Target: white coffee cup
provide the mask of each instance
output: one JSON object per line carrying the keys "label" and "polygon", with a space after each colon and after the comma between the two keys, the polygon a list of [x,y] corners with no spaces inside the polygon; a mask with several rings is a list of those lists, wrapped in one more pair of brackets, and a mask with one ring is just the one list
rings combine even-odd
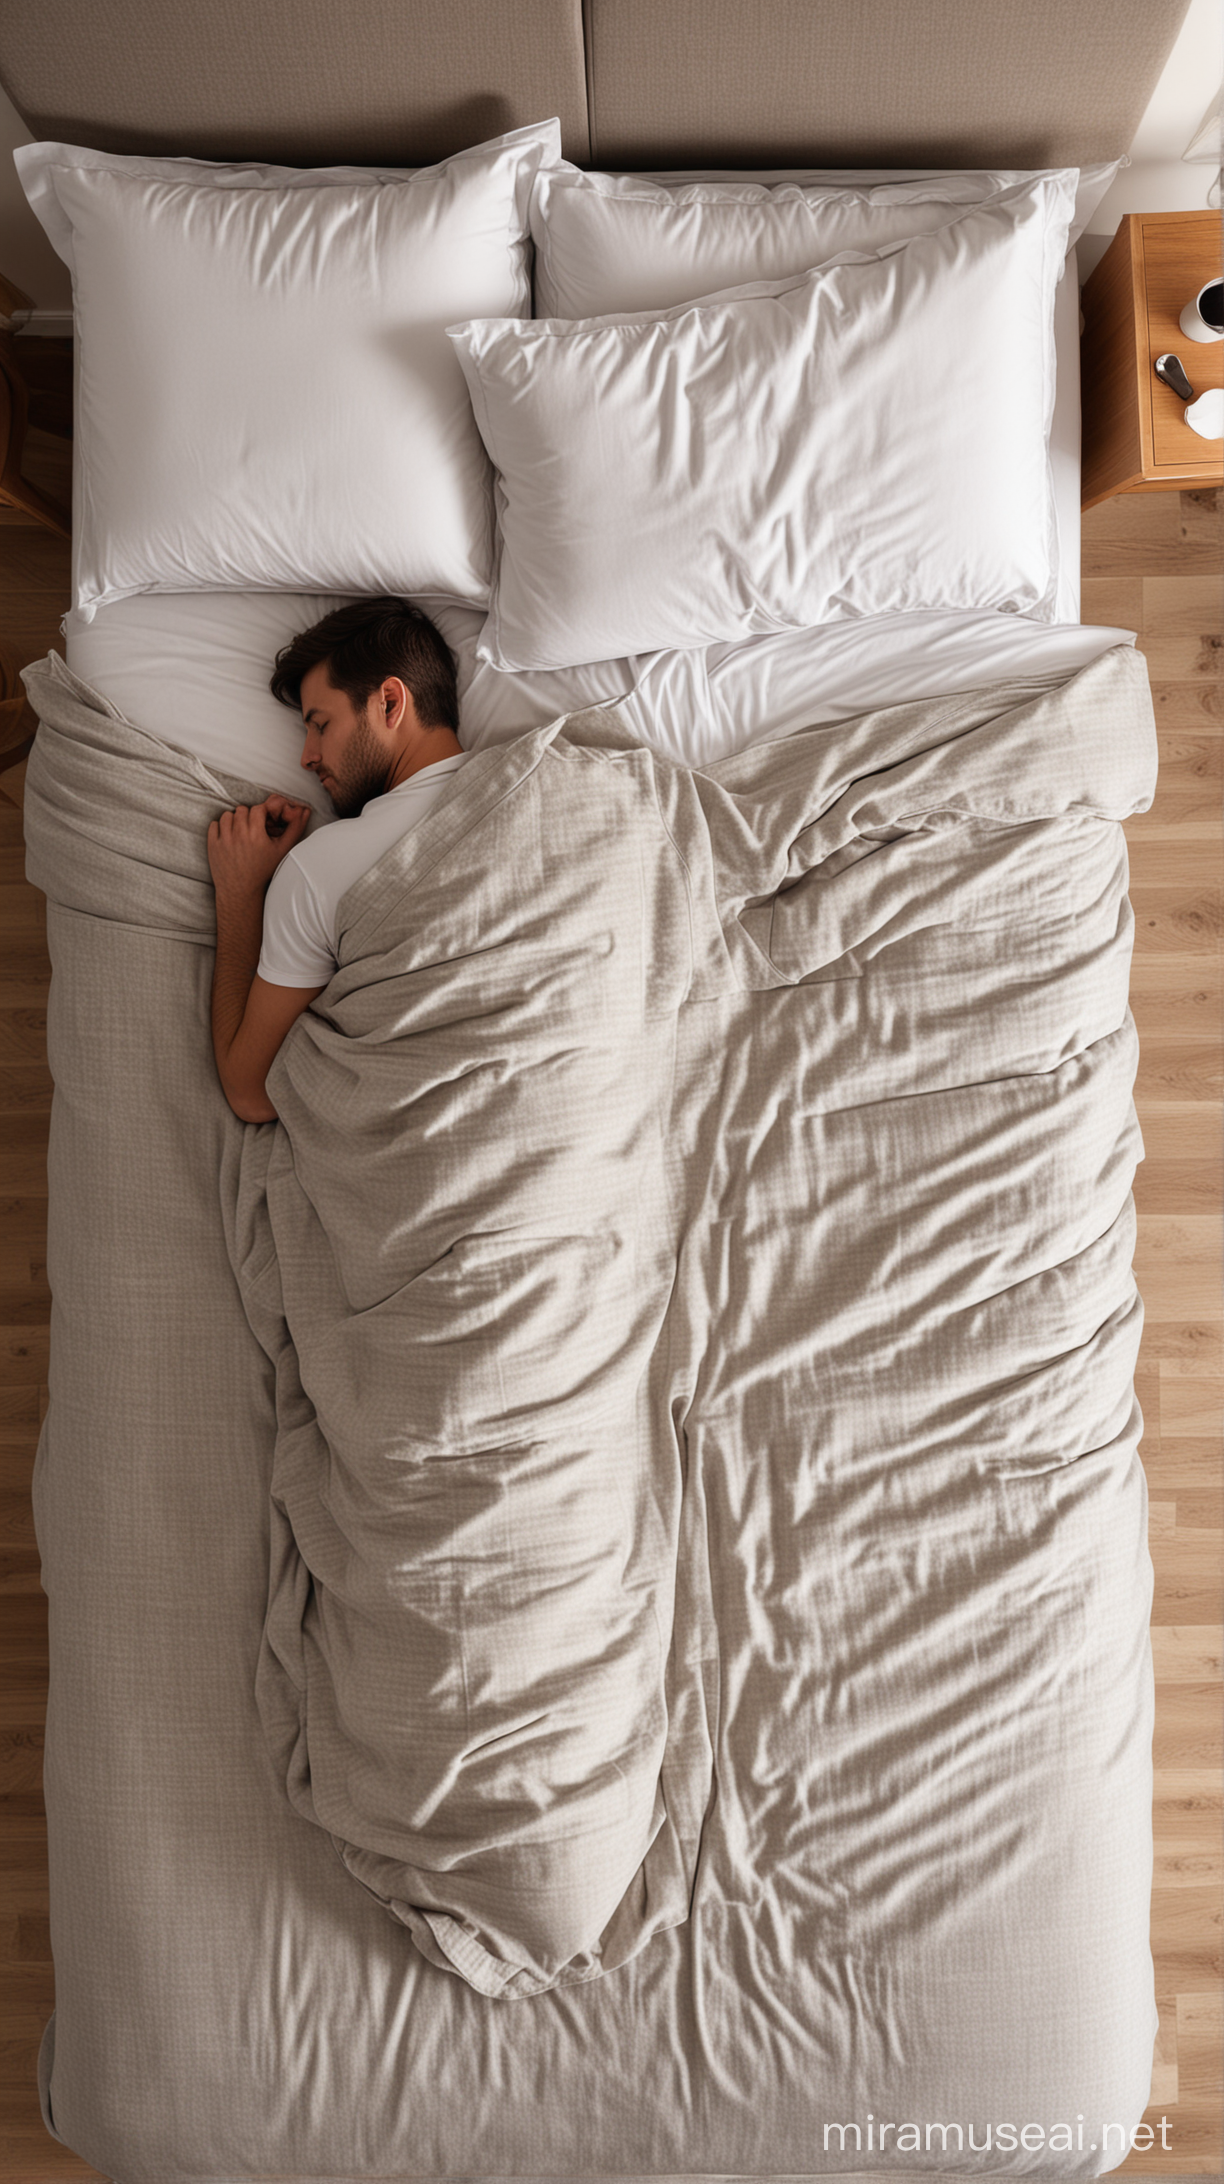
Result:
{"label": "white coffee cup", "polygon": [[1194,431],[1207,440],[1224,440],[1224,388],[1210,388],[1184,410],[1185,421]]}
{"label": "white coffee cup", "polygon": [[[1203,285],[1193,301],[1187,304],[1180,314],[1179,323],[1181,330],[1188,338],[1197,342],[1212,342],[1224,339],[1224,324],[1220,323],[1221,297],[1224,292],[1224,282],[1218,277]],[[1207,298],[1210,316],[1204,317],[1201,306]]]}

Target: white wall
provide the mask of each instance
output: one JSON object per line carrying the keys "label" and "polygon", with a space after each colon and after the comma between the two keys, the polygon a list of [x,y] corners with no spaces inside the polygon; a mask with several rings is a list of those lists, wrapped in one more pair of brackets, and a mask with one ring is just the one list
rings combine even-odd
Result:
{"label": "white wall", "polygon": [[1221,0],[1192,0],[1184,24],[1130,148],[1130,166],[1122,170],[1097,209],[1076,249],[1081,282],[1093,271],[1126,213],[1204,209],[1218,170],[1209,164],[1185,164],[1180,157],[1194,136],[1224,77],[1224,7]]}
{"label": "white wall", "polygon": [[[1215,173],[1210,166],[1182,164],[1180,155],[1194,134],[1224,74],[1224,11],[1221,0],[1192,0],[1185,23],[1131,148],[1131,167],[1124,169],[1098,208],[1078,246],[1081,280],[1095,267],[1125,212],[1203,208]],[[0,268],[29,293],[39,308],[56,309],[71,305],[70,278],[28,208],[11,161],[12,148],[31,139],[5,95],[0,90]]]}

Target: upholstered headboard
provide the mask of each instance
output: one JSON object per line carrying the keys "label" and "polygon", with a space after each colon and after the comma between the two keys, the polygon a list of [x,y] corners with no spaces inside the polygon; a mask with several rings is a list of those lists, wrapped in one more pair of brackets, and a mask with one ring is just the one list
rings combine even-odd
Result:
{"label": "upholstered headboard", "polygon": [[1109,160],[1127,150],[1187,9],[1188,0],[104,0],[4,0],[0,12],[0,81],[33,135],[114,150],[266,158],[313,166],[338,161],[418,165],[551,113],[560,117],[567,157],[600,167],[1001,165],[1027,167]]}

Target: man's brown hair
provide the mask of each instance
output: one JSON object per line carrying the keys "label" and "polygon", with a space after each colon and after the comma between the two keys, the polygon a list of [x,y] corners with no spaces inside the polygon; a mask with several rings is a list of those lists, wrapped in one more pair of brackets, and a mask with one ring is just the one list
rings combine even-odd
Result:
{"label": "man's brown hair", "polygon": [[422,727],[446,727],[457,733],[459,722],[455,661],[447,645],[430,618],[405,599],[384,596],[338,609],[292,639],[277,655],[270,685],[273,696],[288,707],[299,710],[302,680],[317,664],[326,663],[329,680],[360,712],[386,677],[398,677],[410,691]]}

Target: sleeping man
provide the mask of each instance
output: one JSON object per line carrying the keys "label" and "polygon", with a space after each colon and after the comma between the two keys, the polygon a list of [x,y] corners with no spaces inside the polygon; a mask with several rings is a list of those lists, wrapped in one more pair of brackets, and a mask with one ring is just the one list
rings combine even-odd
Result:
{"label": "sleeping man", "polygon": [[424,817],[466,760],[457,736],[458,708],[454,659],[433,622],[404,600],[383,597],[337,610],[295,638],[278,654],[270,688],[281,702],[301,710],[306,732],[300,764],[321,780],[341,821],[304,839],[311,808],[279,794],[223,814],[209,826],[207,852],[216,894],[217,943],[211,1013],[213,1044],[221,1083],[232,1109],[245,1122],[276,1120],[265,1086],[268,1070],[293,1022],[328,983],[336,967],[337,915],[342,897],[391,845]]}

